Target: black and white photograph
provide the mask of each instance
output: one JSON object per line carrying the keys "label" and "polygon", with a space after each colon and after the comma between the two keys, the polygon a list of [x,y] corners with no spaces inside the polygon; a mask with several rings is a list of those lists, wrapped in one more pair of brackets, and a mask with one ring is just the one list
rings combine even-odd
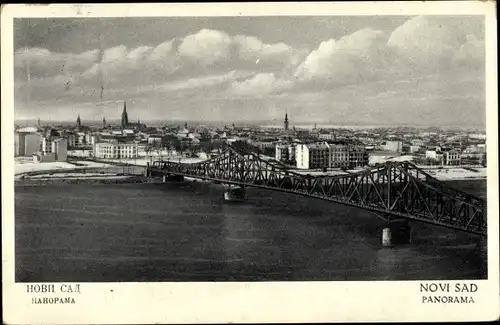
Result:
{"label": "black and white photograph", "polygon": [[[488,223],[497,216],[488,215],[487,185],[497,147],[491,147],[487,131],[486,35],[484,14],[435,14],[361,15],[353,14],[284,15],[128,16],[14,17],[12,25],[12,141],[1,143],[12,148],[13,162],[13,194],[14,282],[35,291],[39,283],[80,283],[162,283],[307,282],[468,281],[488,280]],[[418,296],[419,303],[475,304],[473,294],[435,296],[429,284],[416,286],[415,295],[426,289],[428,298]],[[474,281],[465,291],[478,290]]]}

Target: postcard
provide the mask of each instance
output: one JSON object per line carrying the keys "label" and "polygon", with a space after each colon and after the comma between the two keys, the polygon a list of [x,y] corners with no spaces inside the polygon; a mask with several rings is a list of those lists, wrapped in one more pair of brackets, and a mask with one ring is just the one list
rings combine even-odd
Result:
{"label": "postcard", "polygon": [[397,321],[475,321],[499,319],[499,288],[497,26],[494,2],[433,2],[375,2],[7,5],[2,7],[2,217],[4,322],[8,324],[259,323]]}

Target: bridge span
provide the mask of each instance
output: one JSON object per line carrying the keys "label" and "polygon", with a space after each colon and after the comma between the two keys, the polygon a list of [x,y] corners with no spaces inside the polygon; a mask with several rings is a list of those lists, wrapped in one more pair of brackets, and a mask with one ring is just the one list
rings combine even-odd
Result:
{"label": "bridge span", "polygon": [[[169,161],[155,161],[147,167],[147,176],[163,176],[167,179],[182,179],[188,177],[232,185],[227,191],[235,191],[234,187],[242,189],[247,186],[296,194],[330,201],[371,211],[391,224],[403,224],[402,230],[408,231],[407,221],[412,220],[463,231],[486,237],[487,229],[487,205],[485,200],[455,189],[436,179],[410,162],[390,162],[358,172],[344,175],[327,176],[321,175],[314,176],[301,174],[288,170],[285,165],[261,159],[257,154],[250,152],[242,152],[230,147],[219,155],[203,162],[193,163],[181,163]],[[394,227],[384,229],[384,235],[389,243]],[[241,196],[241,189],[233,194]]]}

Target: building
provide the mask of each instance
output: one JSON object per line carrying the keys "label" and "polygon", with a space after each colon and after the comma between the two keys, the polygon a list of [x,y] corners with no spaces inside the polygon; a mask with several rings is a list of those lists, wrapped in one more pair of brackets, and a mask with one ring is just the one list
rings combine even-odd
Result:
{"label": "building", "polygon": [[159,134],[155,134],[157,135],[149,135],[147,139],[147,143],[151,145],[153,145],[160,146],[163,142],[162,143],[163,136]]}
{"label": "building", "polygon": [[51,150],[55,157],[54,156],[55,161],[67,161],[68,152],[68,143],[67,139],[61,138],[56,138],[58,139],[54,139],[51,143]]}
{"label": "building", "polygon": [[348,146],[348,152],[349,156],[348,161],[348,167],[351,168],[366,166],[368,163],[368,154],[366,150],[363,146]]}
{"label": "building", "polygon": [[45,155],[53,152],[52,149],[52,142],[51,138],[43,137],[41,143],[41,147],[40,149],[42,154]]}
{"label": "building", "polygon": [[94,144],[94,150],[93,154],[95,158],[116,159],[133,159],[138,157],[138,144],[134,142],[124,142],[115,141],[111,142],[102,142]]}
{"label": "building", "polygon": [[24,149],[24,156],[32,156],[34,152],[35,153],[39,151],[40,151],[40,147],[42,138],[39,134],[35,133],[27,133],[29,134],[25,134]]}
{"label": "building", "polygon": [[444,155],[442,151],[434,150],[427,150],[426,153],[426,159],[431,161],[432,163],[437,164],[442,164],[444,159]]}
{"label": "building", "polygon": [[296,164],[297,168],[302,169],[328,168],[329,164],[329,146],[325,143],[315,143],[311,144],[298,144],[296,147]]}
{"label": "building", "polygon": [[403,142],[401,141],[385,141],[384,148],[384,150],[396,152],[402,152],[403,148]]}
{"label": "building", "polygon": [[368,153],[364,146],[348,144],[329,144],[325,142],[309,144],[300,144],[296,146],[295,153],[296,167],[302,169],[327,168],[352,168],[364,166],[368,165]]}
{"label": "building", "polygon": [[286,111],[284,122],[284,127],[285,131],[288,131],[289,129],[289,124],[288,115]]}
{"label": "building", "polygon": [[275,158],[278,161],[293,163],[295,162],[295,153],[296,155],[295,144],[279,143],[277,145],[276,143]]}
{"label": "building", "polygon": [[[38,129],[35,127],[25,127],[17,130],[14,135],[14,152],[15,156],[31,156],[33,152],[38,151],[40,146],[41,136],[37,133]],[[26,140],[28,135],[28,143],[27,145]],[[31,151],[36,147],[38,148],[34,151]]]}
{"label": "building", "polygon": [[319,139],[322,140],[328,140],[332,141],[330,140],[335,140],[335,136],[334,133],[330,132],[331,133],[320,133],[318,136]]}
{"label": "building", "polygon": [[456,166],[461,165],[461,157],[462,155],[460,151],[455,149],[452,149],[452,150],[444,152],[443,157],[443,163],[446,165],[451,165]]}
{"label": "building", "polygon": [[47,138],[45,137],[41,139],[40,146],[39,150],[33,153],[32,155],[34,162],[46,162],[63,161],[67,161],[68,152],[68,140],[64,138],[56,137],[58,138]]}
{"label": "building", "polygon": [[479,165],[486,166],[487,162],[487,158],[486,153],[479,153],[475,152],[477,153],[463,153],[461,156],[461,164],[464,165]]}
{"label": "building", "polygon": [[45,156],[42,152],[38,151],[40,152],[33,153],[32,156],[34,162],[39,163],[54,162],[56,161],[55,154],[56,153],[47,153]]}
{"label": "building", "polygon": [[335,168],[348,167],[349,163],[349,153],[348,146],[344,145],[331,144],[333,145],[329,145],[330,149],[329,166]]}
{"label": "building", "polygon": [[412,153],[416,153],[420,151],[421,149],[422,148],[418,145],[411,145],[409,148],[409,152]]}
{"label": "building", "polygon": [[[138,118],[137,123],[131,123],[129,120],[126,104],[126,101],[124,101],[123,112],[122,110],[121,119],[121,128],[124,129],[133,129],[131,130],[144,129],[148,127],[144,124],[141,124],[140,120]],[[105,120],[103,120],[103,125],[105,124]]]}
{"label": "building", "polygon": [[14,152],[15,156],[25,156],[25,137],[26,133],[20,132],[15,132],[14,139],[14,148],[15,146]]}
{"label": "building", "polygon": [[329,144],[330,151],[329,160],[329,167],[334,168],[351,168],[365,166],[368,164],[368,153],[364,146],[360,146],[340,144]]}

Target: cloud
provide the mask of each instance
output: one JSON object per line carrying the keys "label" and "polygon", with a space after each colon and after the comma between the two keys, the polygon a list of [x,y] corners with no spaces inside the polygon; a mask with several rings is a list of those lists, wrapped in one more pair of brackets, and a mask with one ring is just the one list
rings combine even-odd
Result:
{"label": "cloud", "polygon": [[303,62],[299,65],[294,74],[297,80],[295,89],[305,88],[309,89],[334,89],[339,86],[353,85],[376,81],[408,80],[424,77],[429,74],[444,73],[451,70],[460,70],[462,74],[476,74],[476,70],[484,63],[484,41],[472,34],[467,35],[468,32],[478,30],[476,25],[461,24],[462,20],[445,17],[420,16],[409,19],[391,33],[387,34],[381,31],[368,28],[362,29],[338,39],[330,39],[323,42],[305,58]]}
{"label": "cloud", "polygon": [[461,66],[467,65],[484,67],[485,59],[485,45],[484,40],[478,39],[474,34],[469,34],[465,43],[461,45],[459,50],[455,52],[455,54],[453,58],[454,64]]}
{"label": "cloud", "polygon": [[240,35],[236,35],[233,40],[233,44],[235,45],[239,60],[242,61],[247,62],[256,69],[262,70],[273,71],[292,68],[298,65],[305,56],[306,54],[303,50],[295,49],[288,45],[283,43],[269,44],[264,43],[256,37]]}
{"label": "cloud", "polygon": [[[30,61],[31,83],[48,83],[48,77],[59,76],[53,80],[64,82],[59,88],[69,84],[75,87],[100,88],[101,84],[105,89],[122,87],[124,88],[143,87],[149,84],[161,85],[165,83],[169,85],[176,82],[211,75],[222,75],[231,71],[253,71],[257,73],[277,72],[295,66],[304,55],[303,51],[297,50],[283,43],[267,44],[255,37],[239,35],[233,37],[222,31],[204,29],[180,39],[168,40],[156,46],[142,46],[131,48],[121,45],[103,50],[95,50],[79,54],[64,54],[52,53],[46,49],[34,48],[16,53],[17,83],[26,82],[27,71],[22,71]],[[66,65],[66,71],[61,71],[59,67]]]}
{"label": "cloud", "polygon": [[465,36],[461,28],[451,21],[441,17],[425,16],[418,16],[407,21],[393,31],[390,38],[387,43],[387,46],[394,50],[402,59],[406,59],[408,64],[417,69],[424,69],[428,71],[444,70],[448,69],[452,58],[454,54],[465,40]]}
{"label": "cloud", "polygon": [[195,34],[185,37],[178,49],[181,56],[189,58],[203,65],[208,65],[229,60],[231,53],[231,48],[232,38],[226,33],[220,31],[205,29],[203,29]]}
{"label": "cloud", "polygon": [[16,71],[16,75],[26,78],[29,68],[29,71],[31,78],[40,78],[54,76],[60,74],[72,74],[81,73],[99,59],[99,51],[95,50],[87,51],[79,54],[63,53],[55,53],[43,48],[24,48],[14,52],[14,66]]}
{"label": "cloud", "polygon": [[366,28],[344,37],[338,40],[332,39],[322,42],[317,49],[311,52],[300,65],[295,72],[296,77],[303,80],[321,80],[325,82],[337,84],[346,84],[370,80],[380,72],[387,68],[387,61],[390,57],[386,44],[387,37],[383,32]]}
{"label": "cloud", "polygon": [[233,82],[231,87],[231,91],[233,94],[247,96],[260,96],[282,91],[290,89],[292,86],[292,81],[278,78],[272,73],[260,73],[249,79],[245,80],[241,82],[237,81]]}

